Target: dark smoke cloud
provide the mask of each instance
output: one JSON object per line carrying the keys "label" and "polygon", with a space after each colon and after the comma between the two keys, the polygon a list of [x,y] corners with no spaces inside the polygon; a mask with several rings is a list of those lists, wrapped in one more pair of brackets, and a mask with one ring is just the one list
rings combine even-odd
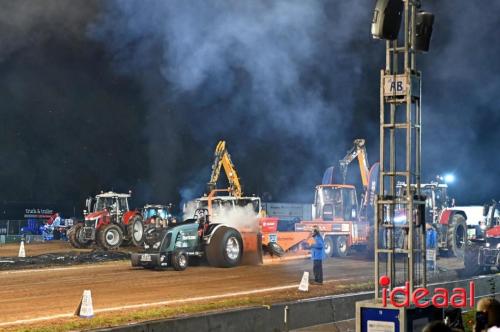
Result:
{"label": "dark smoke cloud", "polygon": [[0,54],[0,61],[4,59],[14,52],[40,46],[55,36],[59,38],[65,38],[69,40],[85,38],[82,32],[85,28],[88,22],[89,18],[95,15],[97,8],[96,1],[74,1],[70,2],[53,0],[41,1],[9,0],[4,0],[0,5],[0,39],[1,43]]}
{"label": "dark smoke cloud", "polygon": [[[304,191],[317,182],[324,167],[338,158],[355,137],[367,137],[371,160],[377,159],[378,68],[383,67],[383,43],[371,41],[368,34],[372,1],[359,0],[355,1],[256,1],[248,2],[226,1],[153,1],[146,7],[139,2],[113,2],[92,32],[94,36],[109,43],[121,69],[141,71],[147,68],[159,72],[164,79],[164,95],[159,98],[174,104],[175,111],[187,113],[187,118],[196,119],[187,129],[194,141],[207,150],[221,136],[229,140],[238,157],[247,183],[255,191],[271,191],[283,198],[305,199]],[[437,16],[431,53],[420,57],[418,61],[424,73],[424,179],[428,181],[445,172],[456,172],[458,182],[451,187],[458,199],[478,204],[496,194],[495,181],[488,181],[485,175],[495,176],[494,166],[498,160],[493,143],[498,140],[496,95],[500,86],[497,36],[499,3],[480,3],[464,1],[454,2],[423,2]],[[151,79],[141,75],[146,84]],[[159,114],[155,121],[166,118]],[[152,148],[161,141],[152,141]]]}
{"label": "dark smoke cloud", "polygon": [[[17,1],[0,2],[0,95],[2,118],[0,125],[0,189],[5,200],[33,200],[81,202],[85,196],[106,189],[135,190],[134,206],[146,201],[160,202],[177,201],[201,194],[209,177],[212,154],[218,139],[225,139],[248,194],[270,192],[274,199],[312,202],[313,186],[320,181],[324,169],[342,157],[356,137],[367,138],[370,162],[378,160],[378,115],[379,71],[384,65],[384,43],[372,40],[369,31],[374,0],[332,1],[85,1]],[[500,69],[497,14],[500,9],[500,2],[424,1],[425,7],[437,14],[430,54],[419,56],[418,65],[423,72],[424,140],[424,179],[450,171],[455,171],[458,179],[452,190],[460,203],[481,203],[492,197],[499,198],[496,145],[500,137],[497,96],[500,89]],[[350,170],[353,180],[360,180],[354,165]]]}
{"label": "dark smoke cloud", "polygon": [[86,30],[89,22],[94,20],[100,8],[95,1],[16,1],[1,1],[0,8],[0,101],[2,107],[2,120],[0,124],[0,186],[2,201],[59,202],[64,214],[81,211],[83,200],[87,195],[108,189],[125,190],[138,185],[141,177],[148,177],[141,167],[149,162],[142,152],[141,115],[142,104],[137,87],[128,79],[120,77],[113,72],[104,56],[101,46],[86,37]]}
{"label": "dark smoke cloud", "polygon": [[[363,11],[362,3],[307,1],[167,1],[151,1],[146,7],[141,1],[115,2],[108,3],[107,10],[90,30],[90,36],[106,43],[119,71],[139,77],[147,88],[146,95],[153,89],[152,104],[165,104],[169,111],[154,110],[147,129],[156,132],[162,126],[177,123],[190,138],[192,146],[190,151],[182,150],[177,130],[151,140],[150,155],[155,157],[158,151],[171,147],[173,152],[152,166],[153,180],[169,184],[165,179],[171,171],[170,163],[181,163],[190,154],[196,154],[196,161],[185,169],[186,182],[203,169],[205,182],[209,174],[203,166],[210,162],[210,153],[218,139],[225,138],[249,192],[271,191],[282,199],[299,198],[310,201],[312,185],[320,179],[322,170],[348,148],[352,137],[348,132],[355,114],[357,89],[361,88],[364,61],[362,52],[356,54],[350,49],[358,46],[359,40],[367,37],[367,29],[360,23],[367,22],[369,11]],[[361,131],[367,119],[360,118],[355,131]],[[158,73],[164,82],[158,82]]]}
{"label": "dark smoke cloud", "polygon": [[497,100],[500,89],[500,44],[498,40],[500,21],[497,14],[500,10],[500,2],[479,2],[459,1],[429,2],[425,5],[437,15],[431,52],[420,58],[424,77],[424,163],[427,177],[446,172],[454,172],[458,181],[450,187],[459,204],[482,203],[493,198],[500,199],[500,193],[497,184],[500,179],[500,173],[495,169],[500,161],[497,147],[500,137],[499,127],[500,123],[500,107]]}

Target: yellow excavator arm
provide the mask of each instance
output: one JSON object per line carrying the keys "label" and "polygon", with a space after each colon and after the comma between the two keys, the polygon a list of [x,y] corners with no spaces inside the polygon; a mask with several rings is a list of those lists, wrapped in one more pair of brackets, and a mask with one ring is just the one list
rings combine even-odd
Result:
{"label": "yellow excavator arm", "polygon": [[208,190],[209,194],[211,191],[216,189],[216,184],[218,179],[220,175],[221,167],[223,167],[229,182],[229,190],[231,195],[235,197],[240,197],[243,195],[241,186],[239,178],[234,165],[231,160],[230,155],[227,151],[225,141],[219,141],[216,148],[214,155],[214,162],[212,168],[212,172],[210,180],[208,183]]}
{"label": "yellow excavator arm", "polygon": [[355,159],[358,158],[362,183],[365,188],[368,186],[369,176],[369,167],[365,145],[365,139],[355,139],[354,142],[353,147],[348,151],[346,155],[339,163],[343,178],[343,182],[345,183],[347,172],[348,165]]}

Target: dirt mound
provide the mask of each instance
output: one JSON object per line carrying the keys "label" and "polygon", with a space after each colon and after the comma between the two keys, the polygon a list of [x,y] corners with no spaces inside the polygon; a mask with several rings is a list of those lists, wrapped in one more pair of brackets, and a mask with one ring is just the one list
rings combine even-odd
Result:
{"label": "dirt mound", "polygon": [[69,265],[91,263],[95,263],[109,261],[126,260],[131,258],[129,252],[112,251],[94,250],[89,252],[80,252],[74,251],[64,252],[48,253],[24,258],[16,257],[0,257],[0,270],[4,270],[33,267],[34,268],[62,265]]}

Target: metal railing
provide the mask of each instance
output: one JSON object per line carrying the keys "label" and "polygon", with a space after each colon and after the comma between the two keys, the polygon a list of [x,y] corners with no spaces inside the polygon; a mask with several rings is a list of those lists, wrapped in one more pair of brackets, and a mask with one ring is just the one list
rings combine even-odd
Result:
{"label": "metal railing", "polygon": [[21,234],[22,227],[26,227],[28,225],[28,221],[24,219],[20,220],[0,220],[0,244],[13,243],[17,243],[24,239],[27,243],[34,242],[43,242],[43,236],[36,234]]}

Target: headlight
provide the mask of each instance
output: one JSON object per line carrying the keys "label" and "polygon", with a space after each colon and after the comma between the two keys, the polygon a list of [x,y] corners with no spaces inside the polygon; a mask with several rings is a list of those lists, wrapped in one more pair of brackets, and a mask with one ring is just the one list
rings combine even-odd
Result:
{"label": "headlight", "polygon": [[160,260],[162,263],[165,259],[165,256],[163,255],[160,256]]}
{"label": "headlight", "polygon": [[498,243],[496,248],[499,249],[500,249],[500,243]]}
{"label": "headlight", "polygon": [[147,249],[151,248],[150,247],[148,244],[144,244],[144,248]]}
{"label": "headlight", "polygon": [[488,247],[486,248],[490,247],[490,243],[487,242],[485,245],[485,247]]}

